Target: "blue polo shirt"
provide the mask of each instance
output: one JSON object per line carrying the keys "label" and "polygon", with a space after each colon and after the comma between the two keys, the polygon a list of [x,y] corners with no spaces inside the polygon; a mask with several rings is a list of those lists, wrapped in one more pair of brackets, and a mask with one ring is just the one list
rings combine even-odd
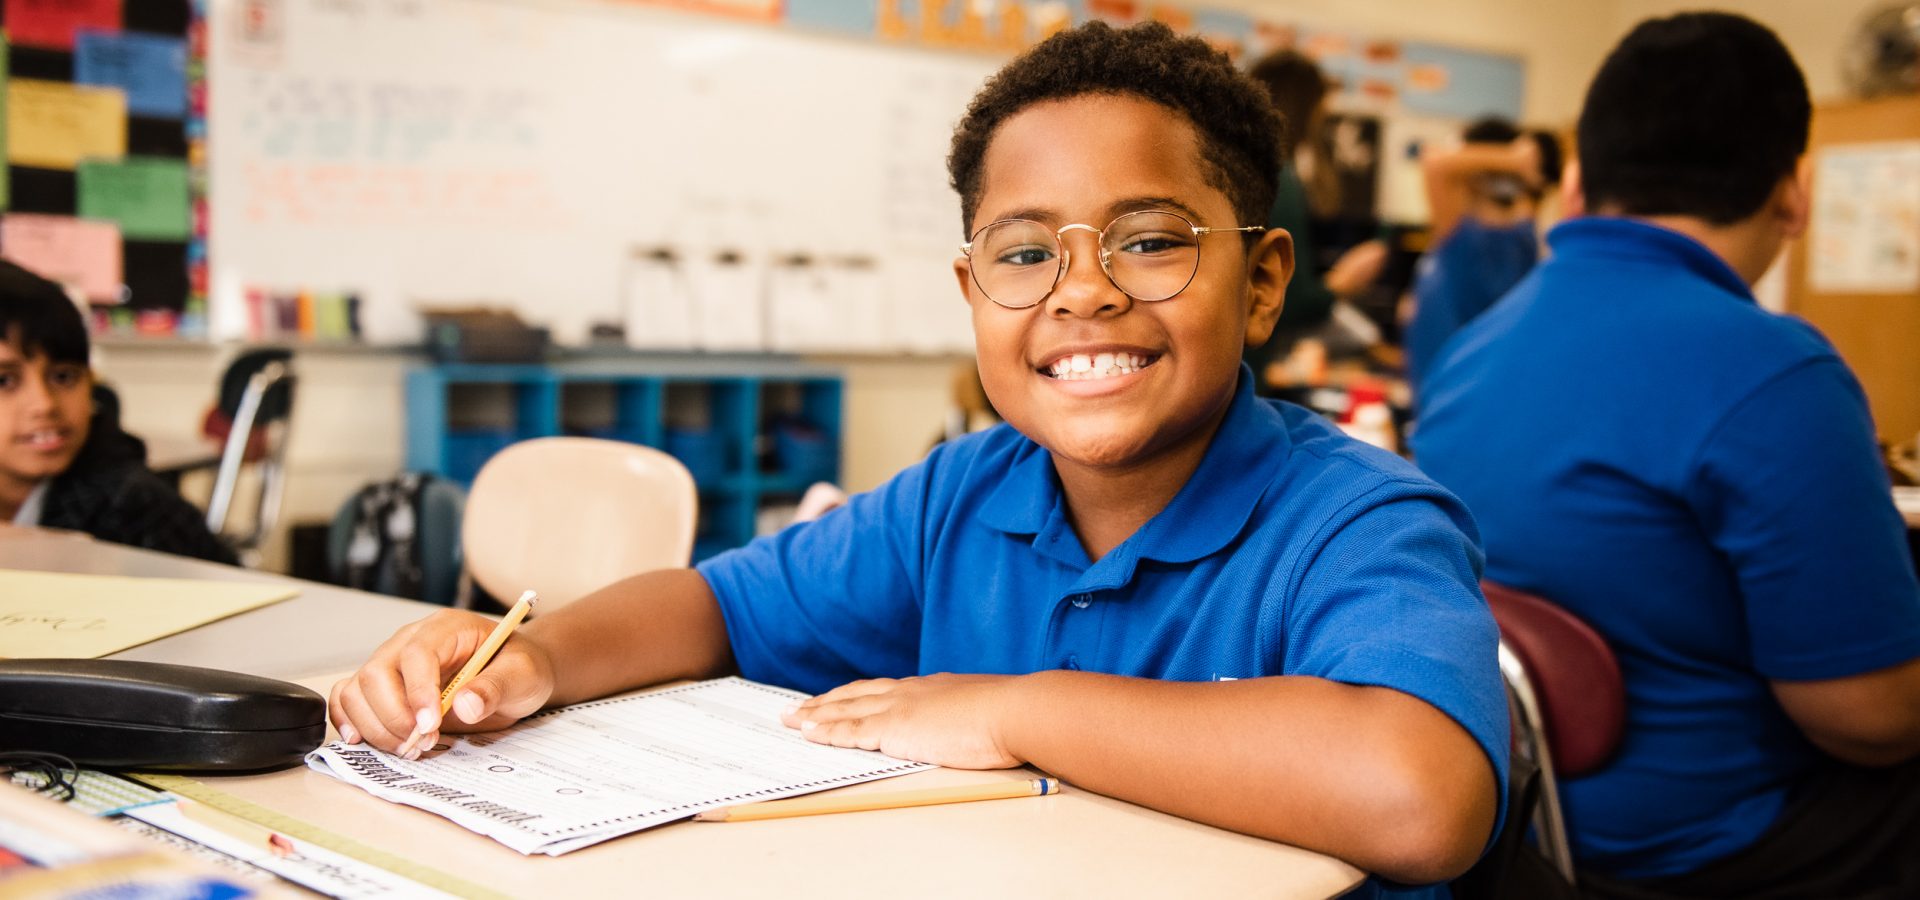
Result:
{"label": "blue polo shirt", "polygon": [[1561,784],[1575,855],[1582,864],[1632,879],[1683,873],[1748,846],[1768,827],[1819,756],[1772,696],[1768,682],[1827,679],[1860,674],[1920,656],[1920,597],[1863,394],[1831,346],[1810,325],[1759,309],[1742,280],[1716,255],[1686,236],[1633,220],[1595,217],[1567,221],[1550,234],[1551,257],[1521,286],[1463,331],[1438,361],[1413,441],[1419,465],[1466,501],[1483,531],[1490,579],[1539,594],[1582,616],[1607,638],[1619,655],[1627,691],[1627,734],[1617,757],[1599,772]]}
{"label": "blue polo shirt", "polygon": [[1459,722],[1488,753],[1504,796],[1509,723],[1495,657],[1497,632],[1477,587],[1480,561],[1471,521],[1458,502],[1401,459],[1346,437],[1324,419],[1297,406],[1256,398],[1244,365],[1230,409],[1192,477],[1164,510],[1097,562],[1090,560],[1073,530],[1049,452],[1007,425],[942,444],[925,460],[823,517],[710,559],[698,567],[719,600],[736,660],[746,677],[817,693],[855,679],[947,672],[1019,674],[1064,668],[1187,682],[1298,674],[1393,688],[1421,698]]}
{"label": "blue polo shirt", "polygon": [[1443,240],[1420,259],[1415,287],[1416,306],[1404,338],[1409,383],[1418,392],[1437,355],[1455,333],[1490,307],[1525,277],[1538,261],[1538,237],[1533,221],[1527,220],[1507,226],[1490,226],[1466,215]]}

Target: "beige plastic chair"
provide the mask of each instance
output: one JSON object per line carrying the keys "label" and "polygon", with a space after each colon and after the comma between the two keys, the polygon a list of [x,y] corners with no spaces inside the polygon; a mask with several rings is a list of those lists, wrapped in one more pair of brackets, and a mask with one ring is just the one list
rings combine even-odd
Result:
{"label": "beige plastic chair", "polygon": [[664,452],[637,444],[589,438],[555,437],[518,442],[495,455],[481,469],[472,485],[462,522],[462,547],[468,576],[491,596],[510,603],[528,588],[540,592],[539,612],[548,612],[627,576],[690,564],[698,501],[693,477],[680,462]]}

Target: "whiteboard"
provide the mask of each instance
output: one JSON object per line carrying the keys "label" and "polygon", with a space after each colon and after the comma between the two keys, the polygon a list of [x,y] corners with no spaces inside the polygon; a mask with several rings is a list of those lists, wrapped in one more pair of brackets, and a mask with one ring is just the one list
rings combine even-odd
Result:
{"label": "whiteboard", "polygon": [[[635,343],[717,349],[968,352],[972,345],[967,313],[950,270],[964,226],[943,166],[950,133],[972,94],[1001,61],[991,57],[914,50],[592,0],[213,0],[208,6],[208,134],[210,309],[216,337],[242,337],[248,289],[357,293],[367,340],[418,342],[421,306],[507,306],[567,343],[581,342],[595,321],[642,325]],[[669,249],[676,277],[661,278],[659,249]]]}

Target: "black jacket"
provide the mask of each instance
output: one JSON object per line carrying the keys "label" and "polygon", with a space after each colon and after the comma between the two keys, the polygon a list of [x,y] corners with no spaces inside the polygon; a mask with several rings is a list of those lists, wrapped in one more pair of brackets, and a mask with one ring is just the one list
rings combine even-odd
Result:
{"label": "black jacket", "polygon": [[88,440],[69,468],[50,482],[38,524],[85,532],[101,540],[228,564],[237,562],[236,554],[207,529],[203,514],[145,466],[145,444],[119,427],[117,410],[105,404],[96,412]]}

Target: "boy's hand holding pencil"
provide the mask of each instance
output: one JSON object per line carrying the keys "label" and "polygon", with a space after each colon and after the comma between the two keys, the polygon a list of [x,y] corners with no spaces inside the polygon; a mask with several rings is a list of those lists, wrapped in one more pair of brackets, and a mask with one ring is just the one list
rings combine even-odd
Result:
{"label": "boy's hand holding pencil", "polygon": [[531,591],[499,622],[471,612],[446,610],[402,629],[378,648],[362,669],[332,687],[328,715],[345,743],[365,743],[387,752],[413,757],[432,745],[442,730],[465,732],[499,730],[543,707],[553,692],[552,664],[537,642],[524,639],[507,641],[533,601]]}

